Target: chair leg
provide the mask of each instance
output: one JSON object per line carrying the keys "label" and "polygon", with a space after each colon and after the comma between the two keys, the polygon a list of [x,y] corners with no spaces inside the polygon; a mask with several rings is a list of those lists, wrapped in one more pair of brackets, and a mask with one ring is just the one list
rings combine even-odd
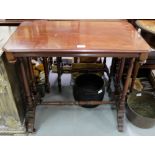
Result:
{"label": "chair leg", "polygon": [[108,76],[107,85],[107,92],[109,93],[109,97],[111,97],[111,87],[110,89],[111,81],[111,77],[109,76],[111,76],[109,72],[109,70],[106,64],[106,57],[105,57],[103,62],[104,66],[104,71],[107,75]]}
{"label": "chair leg", "polygon": [[44,69],[45,73],[45,84],[46,92],[48,92],[49,94],[50,90],[49,77],[49,70],[48,66],[47,57],[44,57],[43,60]]}
{"label": "chair leg", "polygon": [[138,74],[139,69],[142,64],[143,63],[138,60],[140,59],[136,59],[135,62],[133,72],[131,84],[130,91],[131,93],[133,90],[134,84],[137,76]]}
{"label": "chair leg", "polygon": [[74,63],[77,63],[78,61],[78,57],[74,57]]}
{"label": "chair leg", "polygon": [[58,85],[59,91],[60,93],[62,89],[61,84],[61,77],[62,71],[61,69],[62,65],[61,67],[62,59],[61,57],[57,57],[57,65],[58,79]]}
{"label": "chair leg", "polygon": [[108,77],[109,80],[110,75],[109,70],[106,64],[106,57],[105,57],[103,62],[104,66],[104,73],[105,71]]}
{"label": "chair leg", "polygon": [[48,60],[48,65],[49,63],[48,67],[50,71],[52,68],[53,61],[53,57],[49,57]]}
{"label": "chair leg", "polygon": [[111,84],[111,82],[112,78],[115,65],[115,58],[112,58],[112,63],[110,69],[110,74],[108,83],[108,87],[107,90],[109,91]]}
{"label": "chair leg", "polygon": [[115,85],[116,93],[121,91],[121,79],[123,74],[125,62],[125,58],[121,58],[120,61],[119,65],[118,72],[116,79]]}
{"label": "chair leg", "polygon": [[[112,78],[114,78],[116,67],[116,61],[117,63],[116,58],[112,58],[112,61],[110,69],[109,81],[108,82],[107,90],[109,97],[113,100],[115,97],[114,93],[112,93],[111,84]],[[112,109],[116,109],[116,104],[112,104],[112,108],[111,106]]]}

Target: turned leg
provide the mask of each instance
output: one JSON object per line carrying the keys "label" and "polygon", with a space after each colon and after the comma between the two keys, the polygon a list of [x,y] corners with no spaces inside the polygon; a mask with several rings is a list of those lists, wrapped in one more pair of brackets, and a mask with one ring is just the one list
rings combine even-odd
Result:
{"label": "turned leg", "polygon": [[135,58],[132,58],[130,61],[129,67],[128,70],[126,79],[123,89],[123,91],[120,97],[119,104],[117,106],[117,117],[118,129],[121,133],[122,132],[124,128],[124,124],[125,108],[125,103],[126,97],[128,90],[130,80],[133,69]]}
{"label": "turned leg", "polygon": [[33,69],[31,60],[33,59],[30,57],[27,58],[29,72],[30,74],[31,84],[33,93],[36,94],[37,93],[36,84],[36,78],[35,80]]}
{"label": "turned leg", "polygon": [[45,84],[46,92],[50,93],[48,92],[50,92],[50,88],[49,77],[49,71],[48,66],[47,57],[43,57],[43,62],[45,75]]}
{"label": "turned leg", "polygon": [[78,63],[78,57],[74,57],[74,63]]}
{"label": "turned leg", "polygon": [[[108,94],[112,101],[113,99],[114,101],[114,92],[113,94],[111,88],[111,84],[112,78],[114,78],[116,66],[116,58],[112,58],[112,64],[111,62],[110,72],[108,84],[107,89]],[[116,103],[111,105],[111,109],[114,110],[116,109]]]}
{"label": "turned leg", "polygon": [[131,83],[130,92],[132,92],[134,85],[138,72],[141,65],[140,61],[138,60],[140,59],[136,59],[136,60],[134,64],[133,74]]}
{"label": "turned leg", "polygon": [[[116,76],[114,81],[115,91],[114,96],[112,97],[114,97],[116,101],[115,105],[112,105],[112,109],[116,109],[116,107],[118,100],[117,102],[119,95],[117,94],[120,94],[121,90],[121,80],[123,73],[125,62],[125,58],[120,59],[116,73],[114,73],[114,69],[116,68],[116,64],[117,62],[115,58],[113,58],[112,63],[111,69],[112,67],[111,72],[112,75],[109,75],[112,76],[113,75],[114,76],[115,75]],[[110,80],[111,82],[111,79]]]}
{"label": "turned leg", "polygon": [[24,60],[23,58],[19,58],[20,64],[20,70],[23,83],[25,93],[26,99],[26,125],[27,131],[31,133],[34,132],[34,123],[35,117],[34,119],[35,113],[35,105],[32,99],[32,94],[30,90],[29,83],[27,77],[27,76],[24,65]]}
{"label": "turned leg", "polygon": [[112,63],[110,69],[110,73],[109,78],[107,91],[109,92],[111,88],[111,82],[113,75],[114,77],[114,72],[116,65],[116,58],[112,58]]}
{"label": "turned leg", "polygon": [[103,62],[104,66],[104,70],[106,73],[108,77],[109,79],[110,77],[110,75],[109,70],[106,64],[106,57],[105,57]]}
{"label": "turned leg", "polygon": [[48,66],[49,70],[48,68],[49,72],[52,68],[53,61],[53,57],[49,57],[48,60],[49,68]]}
{"label": "turned leg", "polygon": [[116,92],[115,90],[116,94],[119,93],[120,93],[121,89],[121,80],[123,73],[125,62],[125,58],[121,58],[119,65],[118,72],[116,76],[115,84],[115,88]]}
{"label": "turned leg", "polygon": [[58,80],[58,85],[59,91],[60,93],[62,89],[61,88],[61,71],[62,73],[61,66],[62,58],[61,57],[57,57],[57,66]]}
{"label": "turned leg", "polygon": [[32,85],[30,85],[33,95],[32,99],[33,98],[34,99],[34,103],[38,104],[36,103],[40,102],[39,103],[41,102],[41,97],[39,93],[37,92],[36,81],[34,74],[32,63],[32,59],[33,58],[29,57],[27,58],[28,68],[28,69],[30,77],[30,81],[31,83],[30,84]]}
{"label": "turned leg", "polygon": [[114,81],[115,93],[118,92],[118,88],[116,87],[118,87],[118,83],[117,83],[119,80],[118,76],[119,78],[119,73],[121,65],[121,59],[119,58],[117,58],[115,64],[115,68]]}

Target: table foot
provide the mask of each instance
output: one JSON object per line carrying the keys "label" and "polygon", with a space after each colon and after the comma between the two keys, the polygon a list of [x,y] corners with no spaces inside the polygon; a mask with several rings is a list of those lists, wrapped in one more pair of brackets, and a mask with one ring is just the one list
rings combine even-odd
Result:
{"label": "table foot", "polygon": [[46,83],[45,85],[45,89],[47,93],[50,93],[50,83]]}
{"label": "table foot", "polygon": [[125,108],[121,108],[124,110],[118,110],[117,113],[117,118],[118,130],[119,132],[123,132],[124,128],[124,118],[125,112]]}
{"label": "table foot", "polygon": [[111,107],[112,110],[116,110],[117,109],[116,104],[112,104]]}
{"label": "table foot", "polygon": [[28,133],[32,133],[36,131],[35,127],[34,129],[35,114],[35,110],[33,109],[31,110],[29,110],[26,115],[26,128]]}
{"label": "table foot", "polygon": [[122,126],[118,126],[118,130],[119,132],[123,132],[124,131],[124,127]]}

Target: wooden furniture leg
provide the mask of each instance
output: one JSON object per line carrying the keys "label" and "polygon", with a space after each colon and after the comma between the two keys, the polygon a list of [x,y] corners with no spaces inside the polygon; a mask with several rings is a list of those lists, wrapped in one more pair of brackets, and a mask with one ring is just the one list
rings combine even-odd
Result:
{"label": "wooden furniture leg", "polygon": [[27,58],[29,73],[30,71],[31,84],[33,93],[36,94],[37,92],[36,85],[36,81],[34,75],[32,64],[31,60],[33,59],[30,57]]}
{"label": "wooden furniture leg", "polygon": [[36,103],[34,102],[35,100],[35,93],[36,93],[33,87],[32,78],[29,66],[29,58],[27,57],[25,57],[21,60],[23,60],[23,63],[25,71],[29,86],[32,100],[33,103]]}
{"label": "wooden furniture leg", "polygon": [[107,91],[110,92],[111,90],[111,82],[113,75],[114,77],[114,73],[116,62],[116,58],[112,58],[112,63],[110,68],[110,72],[108,84]]}
{"label": "wooden furniture leg", "polygon": [[62,72],[61,67],[62,58],[61,57],[57,57],[57,65],[58,79],[58,85],[59,91],[60,93],[62,89],[61,88],[61,76]]}
{"label": "wooden furniture leg", "polygon": [[52,68],[53,61],[53,57],[49,57],[48,60],[48,65],[49,63],[48,68],[49,72]]}
{"label": "wooden furniture leg", "polygon": [[78,63],[78,57],[74,57],[74,63]]}
{"label": "wooden furniture leg", "polygon": [[118,129],[121,133],[122,132],[124,128],[124,124],[125,108],[125,103],[126,97],[128,90],[129,84],[133,69],[135,58],[131,58],[130,63],[127,74],[126,80],[124,86],[123,91],[120,97],[119,104],[117,106],[117,117]]}
{"label": "wooden furniture leg", "polygon": [[132,92],[136,78],[138,74],[139,69],[141,65],[140,61],[138,60],[140,59],[136,59],[134,65],[133,74],[131,83],[130,92]]}
{"label": "wooden furniture leg", "polygon": [[49,77],[49,70],[48,66],[47,57],[43,57],[43,62],[45,74],[45,84],[46,92],[50,93],[48,92],[50,92],[50,88]]}
{"label": "wooden furniture leg", "polygon": [[33,96],[32,97],[34,101],[35,105],[36,104],[41,102],[41,97],[39,93],[37,92],[36,81],[34,74],[33,68],[32,65],[32,58],[30,57],[27,58],[28,65],[28,69],[30,76],[30,81],[31,81],[30,85],[32,92]]}
{"label": "wooden furniture leg", "polygon": [[125,62],[125,58],[121,58],[119,66],[118,73],[116,77],[115,85],[116,95],[118,91],[118,94],[121,90],[121,80],[123,73]]}
{"label": "wooden furniture leg", "polygon": [[21,77],[22,77],[24,89],[25,90],[26,102],[27,103],[26,108],[26,128],[29,133],[31,133],[35,131],[34,127],[35,113],[35,105],[32,99],[31,93],[27,77],[24,67],[24,60],[23,58],[19,58],[20,64]]}
{"label": "wooden furniture leg", "polygon": [[106,64],[106,57],[105,57],[103,62],[104,66],[104,70],[106,73],[109,79],[110,75],[109,70]]}

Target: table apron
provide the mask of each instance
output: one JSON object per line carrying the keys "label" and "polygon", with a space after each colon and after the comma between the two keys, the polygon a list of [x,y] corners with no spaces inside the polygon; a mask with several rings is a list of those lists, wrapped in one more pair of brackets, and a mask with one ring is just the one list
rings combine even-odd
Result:
{"label": "table apron", "polygon": [[13,57],[120,57],[131,58],[135,57],[136,58],[141,57],[139,56],[143,53],[121,53],[123,52],[117,53],[112,52],[114,53],[107,52],[109,53],[96,53],[98,52],[94,53],[65,53],[61,52],[63,53],[59,52],[60,53],[56,52],[57,53],[51,52],[53,53],[45,52],[34,52],[36,53],[30,52],[21,52],[19,53],[11,53],[15,56]]}

